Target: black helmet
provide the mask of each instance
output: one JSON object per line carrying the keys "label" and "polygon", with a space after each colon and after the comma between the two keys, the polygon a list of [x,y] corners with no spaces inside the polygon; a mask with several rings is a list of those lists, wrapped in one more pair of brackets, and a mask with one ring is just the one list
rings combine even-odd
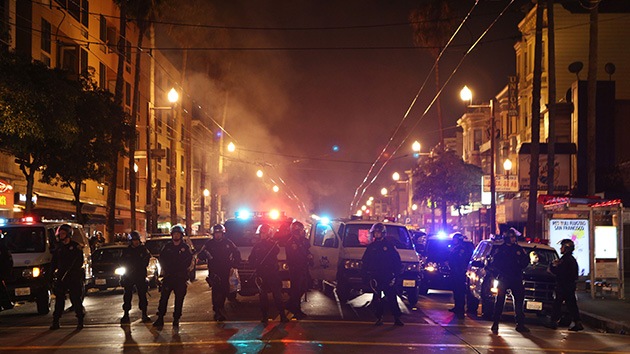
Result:
{"label": "black helmet", "polygon": [[505,235],[505,237],[513,237],[511,236],[517,237],[517,238],[521,236],[521,233],[513,227],[509,228],[511,229],[506,230]]}
{"label": "black helmet", "polygon": [[575,243],[570,239],[564,239],[559,242],[559,243],[561,246],[565,246],[569,252],[573,252],[575,249]]}
{"label": "black helmet", "polygon": [[296,233],[303,234],[305,229],[304,224],[299,221],[296,220],[291,223],[290,231],[292,234]]}
{"label": "black helmet", "polygon": [[134,240],[141,240],[141,237],[138,231],[135,230],[130,232],[129,238],[131,241]]}
{"label": "black helmet", "polygon": [[452,241],[454,241],[456,240],[460,242],[463,242],[465,238],[460,232],[456,232],[452,234]]}
{"label": "black helmet", "polygon": [[185,235],[185,230],[183,226],[179,225],[175,225],[171,228],[170,233],[172,235],[174,234],[172,233],[178,232],[182,234],[182,236]]}
{"label": "black helmet", "polygon": [[226,229],[224,225],[219,223],[219,224],[214,225],[212,229],[212,233],[220,232],[225,233],[226,231]]}
{"label": "black helmet", "polygon": [[70,225],[66,224],[63,224],[58,227],[56,232],[56,236],[60,236],[59,235],[62,230],[66,232],[67,237],[72,237],[73,231],[72,233],[72,228]]}
{"label": "black helmet", "polygon": [[372,235],[376,232],[378,231],[379,232],[384,236],[387,234],[386,227],[383,223],[378,222],[378,223],[373,224],[368,232]]}
{"label": "black helmet", "polygon": [[268,224],[260,224],[257,229],[256,232],[257,235],[260,235],[261,239],[264,236],[270,238],[273,236],[273,228]]}

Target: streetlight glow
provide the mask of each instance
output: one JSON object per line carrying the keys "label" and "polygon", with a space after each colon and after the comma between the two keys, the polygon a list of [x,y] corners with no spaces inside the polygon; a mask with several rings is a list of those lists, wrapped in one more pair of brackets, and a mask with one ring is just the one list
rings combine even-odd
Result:
{"label": "streetlight glow", "polygon": [[512,168],[513,165],[510,159],[508,158],[504,161],[503,166],[505,171],[509,173],[509,172]]}
{"label": "streetlight glow", "polygon": [[210,192],[206,187],[203,191],[203,195],[204,197],[208,197],[210,194]]}
{"label": "streetlight glow", "polygon": [[462,100],[470,103],[471,101],[472,103],[472,91],[465,85],[460,92],[460,96]]}
{"label": "streetlight glow", "polygon": [[174,103],[176,103],[179,99],[179,95],[175,88],[171,88],[171,89],[169,92],[167,97],[168,97],[169,102]]}
{"label": "streetlight glow", "polygon": [[382,194],[380,195],[387,196],[388,192],[388,189],[384,187],[383,187],[380,192]]}
{"label": "streetlight glow", "polygon": [[394,172],[392,175],[392,179],[395,181],[399,181],[400,179],[400,174],[398,172]]}
{"label": "streetlight glow", "polygon": [[259,169],[258,171],[257,169],[256,175],[258,178],[262,178],[264,174],[263,175],[263,171]]}
{"label": "streetlight glow", "polygon": [[235,150],[235,144],[232,142],[230,142],[227,147],[228,151],[230,152],[234,152]]}
{"label": "streetlight glow", "polygon": [[412,144],[412,150],[417,153],[419,153],[421,149],[421,145],[420,142],[416,141],[415,140]]}
{"label": "streetlight glow", "polygon": [[275,184],[272,188],[273,192],[277,193],[278,191],[279,193],[279,187],[276,185]]}
{"label": "streetlight glow", "polygon": [[366,203],[367,206],[371,206],[373,202],[372,200],[367,200]]}

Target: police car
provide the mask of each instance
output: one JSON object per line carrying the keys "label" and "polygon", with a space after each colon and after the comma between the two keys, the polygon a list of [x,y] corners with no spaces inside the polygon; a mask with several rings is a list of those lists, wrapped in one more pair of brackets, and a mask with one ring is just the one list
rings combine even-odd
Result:
{"label": "police car", "polygon": [[84,285],[89,285],[92,281],[91,252],[88,239],[81,225],[73,222],[34,217],[24,217],[15,219],[0,219],[0,233],[12,254],[14,263],[10,278],[6,282],[11,302],[36,302],[38,314],[46,314],[50,311],[53,276],[51,268],[52,255],[56,242],[56,231],[63,223],[72,226],[72,239],[79,244],[82,249],[84,258],[82,267],[84,274]]}
{"label": "police car", "polygon": [[[555,249],[539,240],[521,239],[518,243],[529,256],[530,262],[523,272],[525,295],[524,311],[529,312],[535,312],[541,315],[550,311],[553,303],[555,282],[555,276],[547,271],[549,264],[560,257]],[[487,271],[487,267],[492,261],[493,248],[503,244],[501,237],[496,239],[482,240],[476,247],[471,258],[467,272],[467,279],[469,288],[468,303],[470,308],[475,308],[481,303],[483,319],[492,319],[495,299],[499,280],[495,279],[491,273]],[[506,296],[506,303],[511,303],[511,296]]]}
{"label": "police car", "polygon": [[[92,264],[94,277],[94,281],[91,287],[103,290],[120,287],[120,277],[125,274],[126,270],[121,264],[121,258],[124,250],[128,247],[128,243],[118,243],[114,244],[104,245],[95,250],[92,256]],[[161,271],[159,263],[155,257],[151,256],[147,268],[147,279],[149,286],[153,288],[157,287],[158,277]]]}

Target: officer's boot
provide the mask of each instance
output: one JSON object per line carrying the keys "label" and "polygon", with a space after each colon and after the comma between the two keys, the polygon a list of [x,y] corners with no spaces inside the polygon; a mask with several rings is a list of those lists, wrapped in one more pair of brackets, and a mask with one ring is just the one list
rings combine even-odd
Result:
{"label": "officer's boot", "polygon": [[267,313],[263,313],[261,319],[261,323],[265,325],[269,324],[268,323],[268,315]]}
{"label": "officer's boot", "polygon": [[84,327],[84,316],[79,316],[78,319],[78,321],[76,329],[79,330],[83,329]]}
{"label": "officer's boot", "polygon": [[59,319],[58,317],[53,317],[53,321],[50,327],[48,328],[51,330],[56,330],[60,328]]}
{"label": "officer's boot", "polygon": [[178,328],[179,326],[179,318],[176,318],[174,319],[172,324],[173,328]]}
{"label": "officer's boot", "polygon": [[122,323],[120,324],[125,324],[130,323],[129,312],[128,310],[125,310],[123,315],[120,321]]}
{"label": "officer's boot", "polygon": [[145,308],[143,311],[142,309],[142,322],[150,322],[151,320],[152,319],[148,316],[147,311]]}
{"label": "officer's boot", "polygon": [[152,323],[153,327],[157,327],[160,328],[164,326],[164,322],[163,317],[162,315],[158,315],[158,318]]}
{"label": "officer's boot", "polygon": [[494,322],[491,328],[491,332],[494,334],[498,334],[499,328],[499,324],[498,322]]}
{"label": "officer's boot", "polygon": [[289,319],[286,314],[284,310],[283,309],[280,313],[280,319],[282,323],[286,323],[289,322]]}

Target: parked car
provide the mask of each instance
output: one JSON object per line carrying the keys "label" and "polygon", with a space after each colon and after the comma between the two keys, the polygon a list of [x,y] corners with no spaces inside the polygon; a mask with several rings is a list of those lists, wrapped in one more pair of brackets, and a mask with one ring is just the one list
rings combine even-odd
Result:
{"label": "parked car", "polygon": [[[101,290],[120,287],[120,278],[124,273],[124,268],[121,263],[121,258],[124,250],[129,245],[125,243],[119,243],[100,246],[92,255],[92,264],[94,275],[94,282],[92,287]],[[153,288],[157,287],[157,283],[160,272],[160,268],[158,260],[152,256],[147,267],[147,280],[150,287]]]}
{"label": "parked car", "polygon": [[[448,264],[448,260],[452,245],[452,238],[446,235],[431,235],[426,238],[421,250],[419,253],[420,257],[420,280],[419,291],[421,295],[426,295],[430,289],[437,290],[452,290],[450,279],[450,268]],[[466,241],[470,245],[470,249],[475,248],[470,241]]]}
{"label": "parked car", "polygon": [[[371,241],[369,231],[375,221],[342,219],[334,220],[321,219],[315,221],[310,233],[311,252],[314,258],[314,265],[311,272],[312,277],[324,285],[334,286],[341,301],[347,301],[353,294],[372,291],[364,282],[361,274],[362,258],[367,246]],[[404,225],[395,223],[385,223],[387,235],[396,245],[402,261],[401,277],[397,279],[396,287],[399,294],[406,295],[409,305],[414,307],[418,300],[419,260],[411,239],[411,235]]]}
{"label": "parked car", "polygon": [[0,232],[13,256],[14,265],[10,277],[6,283],[11,302],[36,302],[38,314],[48,314],[50,310],[53,274],[51,269],[52,253],[56,243],[56,229],[63,224],[69,224],[72,228],[72,239],[78,243],[82,249],[84,257],[82,266],[84,274],[84,286],[89,285],[92,281],[91,250],[87,236],[84,231],[82,225],[72,222],[68,222],[61,220],[49,220],[43,217],[25,217],[14,219],[0,219]]}
{"label": "parked car", "polygon": [[[525,293],[525,302],[524,307],[526,312],[533,312],[543,315],[551,311],[555,284],[555,276],[547,271],[548,265],[559,257],[555,249],[545,244],[520,241],[518,243],[530,257],[530,264],[523,270]],[[469,306],[481,303],[482,309],[482,317],[488,320],[492,319],[494,304],[496,296],[498,282],[491,273],[487,271],[487,266],[492,260],[493,249],[504,242],[500,239],[484,240],[479,243],[473,253],[467,272],[469,291],[468,302]],[[506,299],[506,303],[512,303],[509,295]]]}

